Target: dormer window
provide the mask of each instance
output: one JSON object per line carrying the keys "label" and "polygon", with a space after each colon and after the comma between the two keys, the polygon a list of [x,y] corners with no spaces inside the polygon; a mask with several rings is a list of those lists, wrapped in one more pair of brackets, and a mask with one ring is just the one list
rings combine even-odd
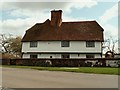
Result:
{"label": "dormer window", "polygon": [[30,42],[30,47],[37,47],[37,41],[32,41],[34,42]]}

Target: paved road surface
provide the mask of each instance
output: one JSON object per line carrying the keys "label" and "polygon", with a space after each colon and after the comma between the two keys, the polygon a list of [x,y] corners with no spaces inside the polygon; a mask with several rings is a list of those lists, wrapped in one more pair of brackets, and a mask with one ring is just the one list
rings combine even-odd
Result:
{"label": "paved road surface", "polygon": [[86,74],[80,73],[66,72],[46,71],[42,71],[27,69],[23,69],[7,68],[3,68],[2,71],[2,78],[3,80],[2,85],[3,87],[14,88],[117,88],[118,86],[118,76],[116,75],[110,75],[94,74]]}

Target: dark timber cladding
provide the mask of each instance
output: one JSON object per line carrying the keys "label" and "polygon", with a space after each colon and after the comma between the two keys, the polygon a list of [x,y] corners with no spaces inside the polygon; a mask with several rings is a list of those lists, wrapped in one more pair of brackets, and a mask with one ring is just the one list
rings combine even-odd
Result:
{"label": "dark timber cladding", "polygon": [[95,21],[86,21],[70,22],[62,22],[62,10],[55,10],[51,11],[51,20],[47,19],[45,22],[41,23],[37,23],[32,27],[26,31],[26,33],[23,38],[22,41],[22,42],[35,41],[46,41],[50,40],[48,41],[60,40],[61,42],[61,40],[65,41],[63,40],[78,41],[103,41],[103,31],[104,31],[102,27]]}

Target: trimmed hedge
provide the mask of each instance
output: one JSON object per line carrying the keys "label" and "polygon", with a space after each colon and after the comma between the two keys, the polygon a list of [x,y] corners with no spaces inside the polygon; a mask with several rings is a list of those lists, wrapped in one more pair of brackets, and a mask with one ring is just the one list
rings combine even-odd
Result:
{"label": "trimmed hedge", "polygon": [[[92,62],[86,62],[88,63],[84,62],[89,59],[2,59],[2,64],[5,65],[16,65],[31,66],[41,66],[45,67],[49,66],[50,68],[50,66],[55,67],[91,67],[92,66]],[[100,62],[101,63],[103,64],[101,65],[99,64],[98,66],[97,62],[94,66],[98,67],[105,66],[106,66],[106,60],[108,59],[103,58],[105,59],[100,59],[100,57],[98,61],[98,59],[91,59],[88,61],[93,60],[95,60]],[[120,60],[120,59],[112,59],[115,60]]]}

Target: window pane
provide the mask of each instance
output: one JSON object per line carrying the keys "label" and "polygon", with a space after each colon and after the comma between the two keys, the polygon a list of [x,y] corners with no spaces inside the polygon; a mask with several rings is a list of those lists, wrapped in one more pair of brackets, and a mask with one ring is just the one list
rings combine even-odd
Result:
{"label": "window pane", "polygon": [[70,58],[69,54],[63,54],[62,53],[61,58]]}
{"label": "window pane", "polygon": [[87,41],[86,43],[86,47],[95,47],[95,42],[93,41]]}
{"label": "window pane", "polygon": [[94,54],[88,54],[87,53],[86,58],[94,58]]}
{"label": "window pane", "polygon": [[30,42],[30,47],[37,47],[37,42]]}
{"label": "window pane", "polygon": [[61,47],[69,47],[69,41],[61,41]]}
{"label": "window pane", "polygon": [[35,59],[37,58],[37,55],[30,55],[30,58]]}

